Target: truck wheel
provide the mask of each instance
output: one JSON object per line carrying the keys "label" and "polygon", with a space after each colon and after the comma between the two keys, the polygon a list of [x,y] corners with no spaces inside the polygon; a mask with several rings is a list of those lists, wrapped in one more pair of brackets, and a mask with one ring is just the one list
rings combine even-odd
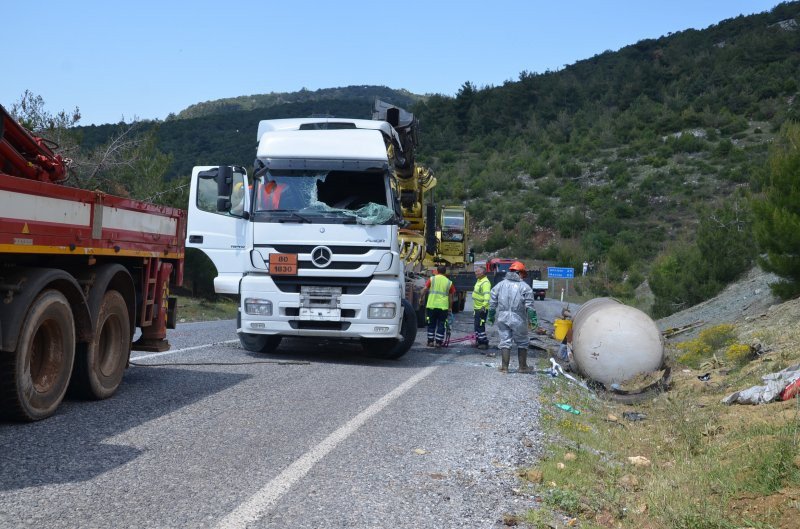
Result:
{"label": "truck wheel", "polygon": [[401,323],[401,331],[399,340],[393,339],[362,339],[362,346],[367,354],[376,357],[384,359],[398,359],[407,353],[413,345],[416,339],[417,331],[417,314],[413,307],[406,299],[402,300],[403,312],[403,317]]}
{"label": "truck wheel", "polygon": [[251,352],[266,353],[271,353],[276,351],[282,340],[282,336],[270,335],[263,335],[243,333],[238,333],[241,345],[247,350]]}
{"label": "truck wheel", "polygon": [[91,342],[76,355],[73,385],[75,391],[84,397],[98,400],[107,398],[114,394],[121,382],[131,349],[130,318],[126,302],[120,293],[113,289],[105,293],[98,313],[96,330]]}
{"label": "truck wheel", "polygon": [[61,402],[67,389],[75,358],[75,330],[73,313],[68,301],[62,293],[55,290],[46,290],[39,295],[30,306],[22,326],[16,349],[13,353],[5,354],[0,353],[0,404],[11,418],[27,421],[41,420],[53,414]]}
{"label": "truck wheel", "polygon": [[415,311],[417,323],[417,328],[422,328],[427,327],[426,312],[426,307],[421,307]]}

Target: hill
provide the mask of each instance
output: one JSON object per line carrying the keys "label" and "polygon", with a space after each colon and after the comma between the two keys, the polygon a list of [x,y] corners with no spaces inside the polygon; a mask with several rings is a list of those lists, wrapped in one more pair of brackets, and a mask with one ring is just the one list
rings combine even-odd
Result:
{"label": "hill", "polygon": [[305,89],[296,92],[259,94],[222,99],[195,104],[166,119],[188,119],[208,116],[215,114],[226,114],[235,112],[269,108],[285,104],[300,103],[311,103],[320,102],[324,106],[329,105],[331,101],[352,100],[361,100],[372,101],[376,96],[406,109],[424,98],[403,89],[397,90],[382,86],[362,85],[323,89],[312,91]]}
{"label": "hill", "polygon": [[[197,104],[162,122],[147,121],[137,124],[141,133],[154,133],[159,150],[170,155],[173,160],[164,176],[169,180],[190,174],[192,167],[197,165],[236,164],[251,168],[255,155],[257,126],[260,120],[325,115],[370,119],[375,96],[399,106],[410,107],[424,98],[402,90],[395,90],[380,86],[353,86],[313,91],[305,91],[289,94],[268,94],[226,99]],[[125,128],[126,124],[109,124],[97,126],[77,127],[82,150],[88,152],[106,142]]]}

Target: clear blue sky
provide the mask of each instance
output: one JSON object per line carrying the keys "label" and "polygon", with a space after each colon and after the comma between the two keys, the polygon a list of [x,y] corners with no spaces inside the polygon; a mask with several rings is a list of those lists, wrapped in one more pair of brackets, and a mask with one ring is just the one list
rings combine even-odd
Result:
{"label": "clear blue sky", "polygon": [[493,0],[415,0],[388,2],[357,0],[256,0],[130,1],[0,0],[2,26],[0,103],[9,107],[27,89],[43,97],[50,112],[80,107],[83,125],[116,122],[123,118],[161,119],[194,103],[232,96],[367,84],[385,85],[414,92],[453,95],[466,80],[480,87],[518,78],[520,71],[544,72],[647,38],[654,38],[689,28],[701,29],[727,18],[770,10],[778,0]]}

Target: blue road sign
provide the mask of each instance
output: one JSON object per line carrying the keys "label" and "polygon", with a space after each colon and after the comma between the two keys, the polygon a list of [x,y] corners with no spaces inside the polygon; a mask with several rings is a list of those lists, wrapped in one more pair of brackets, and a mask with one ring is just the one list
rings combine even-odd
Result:
{"label": "blue road sign", "polygon": [[547,270],[548,278],[558,278],[569,279],[574,278],[574,268],[560,267],[548,267]]}

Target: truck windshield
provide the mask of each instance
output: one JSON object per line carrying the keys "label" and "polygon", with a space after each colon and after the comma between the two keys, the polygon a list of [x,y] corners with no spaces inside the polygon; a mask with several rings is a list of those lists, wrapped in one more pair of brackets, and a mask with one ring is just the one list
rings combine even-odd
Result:
{"label": "truck windshield", "polygon": [[442,216],[442,241],[453,242],[460,242],[464,241],[464,233],[465,217],[464,210],[452,209],[444,209]]}
{"label": "truck windshield", "polygon": [[367,171],[335,171],[271,169],[258,179],[254,195],[254,219],[275,222],[299,221],[304,222],[384,224],[394,220],[395,214],[391,206],[388,174],[383,170]]}

